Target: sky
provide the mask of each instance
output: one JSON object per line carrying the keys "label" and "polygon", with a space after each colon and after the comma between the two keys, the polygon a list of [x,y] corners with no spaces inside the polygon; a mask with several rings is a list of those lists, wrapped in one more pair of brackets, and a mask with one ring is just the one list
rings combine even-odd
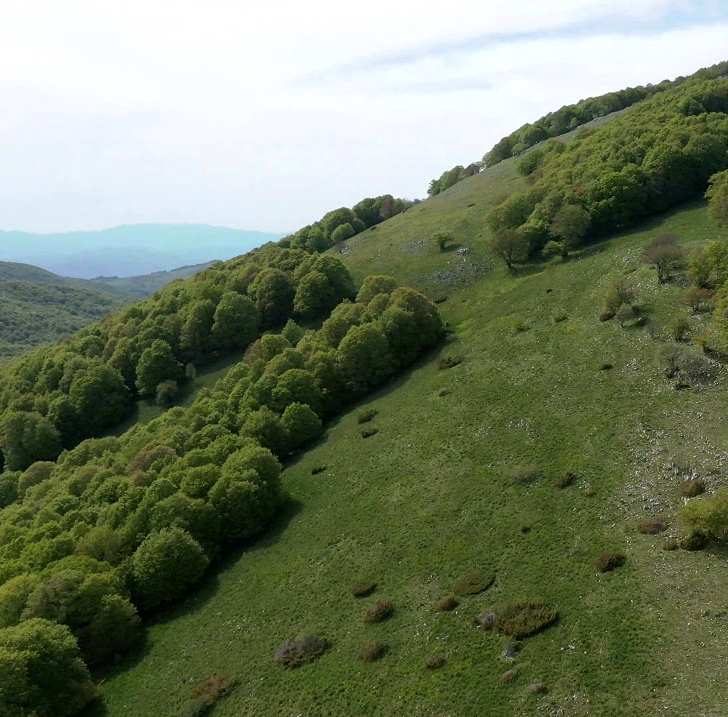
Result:
{"label": "sky", "polygon": [[384,192],[409,198],[424,197],[429,180],[454,165],[477,161],[500,137],[548,112],[587,96],[674,77],[728,58],[728,3],[724,0],[508,0],[398,1],[258,0],[2,0],[0,27],[0,229],[51,232],[146,222],[203,223],[286,233],[319,218],[327,210]]}

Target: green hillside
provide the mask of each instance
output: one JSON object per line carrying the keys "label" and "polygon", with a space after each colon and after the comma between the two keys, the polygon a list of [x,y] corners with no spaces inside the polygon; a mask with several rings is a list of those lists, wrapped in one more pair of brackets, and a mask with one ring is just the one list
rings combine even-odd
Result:
{"label": "green hillside", "polygon": [[[289,512],[270,536],[233,559],[194,596],[151,628],[143,659],[125,664],[104,680],[106,715],[175,714],[192,686],[212,673],[238,679],[241,685],[215,708],[215,715],[463,715],[562,714],[567,715],[714,714],[725,705],[726,628],[722,616],[726,568],[718,554],[662,550],[668,536],[678,536],[679,480],[692,468],[716,487],[724,481],[721,447],[728,436],[722,417],[725,377],[705,390],[676,391],[658,370],[657,353],[668,340],[670,320],[683,310],[679,284],[658,286],[654,272],[639,261],[648,238],[673,231],[687,244],[722,238],[699,203],[589,249],[570,262],[531,266],[512,276],[483,248],[485,212],[501,195],[521,185],[510,160],[350,241],[342,257],[356,277],[384,270],[445,300],[439,307],[454,331],[450,342],[413,371],[335,423],[322,443],[284,470],[283,485],[292,498]],[[513,663],[501,657],[508,639],[475,628],[472,619],[485,610],[515,599],[543,599],[560,611],[559,625],[526,640]],[[633,278],[649,318],[645,328],[627,328],[597,319],[610,280],[625,271]],[[271,657],[286,636],[310,632],[330,638],[334,648],[314,665],[285,673]],[[465,597],[453,612],[438,613],[433,606],[462,574],[495,571],[495,584],[482,595]],[[379,597],[393,601],[394,617],[379,626],[362,623],[362,611]],[[594,567],[595,558],[608,549],[626,553],[624,568],[602,575]],[[379,663],[363,664],[357,653],[368,638],[382,640],[390,649]],[[440,252],[426,239],[439,229],[451,232],[468,253]],[[638,520],[664,514],[668,533],[651,537],[637,533]],[[364,408],[376,408],[377,435],[363,441],[356,418]],[[529,485],[514,485],[511,472],[522,464],[535,464],[544,476]],[[350,585],[364,578],[378,583],[372,598],[354,599]],[[424,668],[426,658],[443,654],[448,664],[436,673]],[[438,369],[440,357],[463,358],[455,368]],[[569,488],[555,486],[568,471],[578,476]],[[548,693],[532,694],[527,687],[542,681]],[[517,672],[513,683],[500,682],[509,669]],[[690,319],[696,333],[702,319]]]}
{"label": "green hillside", "polygon": [[719,715],[728,703],[726,601],[728,518],[725,404],[728,321],[728,80],[689,81],[470,176],[424,202],[410,205],[385,194],[332,212],[274,245],[219,263],[56,344],[9,364],[0,383],[0,705],[14,717],[38,710],[44,717],[154,715],[185,717],[411,715],[425,717],[496,715]]}
{"label": "green hillside", "polygon": [[66,278],[32,265],[0,261],[0,359],[19,355],[38,345],[47,344],[69,335],[126,303],[151,295],[171,281],[190,276],[210,264],[181,267],[175,270],[122,278],[116,277],[104,277],[92,280]]}

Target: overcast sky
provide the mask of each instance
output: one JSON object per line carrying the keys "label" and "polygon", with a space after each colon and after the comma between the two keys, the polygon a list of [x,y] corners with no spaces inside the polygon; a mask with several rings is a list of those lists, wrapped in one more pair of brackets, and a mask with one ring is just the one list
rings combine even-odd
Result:
{"label": "overcast sky", "polygon": [[331,2],[327,0],[1,0],[0,19],[0,228],[45,231],[98,228],[136,222],[200,222],[260,230],[289,231],[320,217],[326,210],[385,192],[412,198],[424,196],[429,180],[454,164],[474,162],[503,135],[546,112],[589,95],[673,77],[728,58],[728,2],[677,0],[491,0]]}

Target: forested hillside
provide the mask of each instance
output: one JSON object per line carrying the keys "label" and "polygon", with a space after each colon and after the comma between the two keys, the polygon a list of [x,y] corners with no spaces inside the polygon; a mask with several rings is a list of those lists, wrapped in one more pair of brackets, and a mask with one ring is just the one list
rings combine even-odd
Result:
{"label": "forested hillside", "polygon": [[[414,206],[386,195],[339,209],[286,238],[177,282],[61,342],[10,363],[0,381],[0,708],[13,717],[89,715],[393,715],[611,715],[721,714],[728,700],[725,548],[728,425],[724,421],[728,283],[728,80],[698,78],[670,87],[591,128],[577,130],[474,174]],[[232,367],[183,406],[175,404],[180,389],[205,367],[227,357]],[[143,397],[168,410],[116,436],[107,436]]]}

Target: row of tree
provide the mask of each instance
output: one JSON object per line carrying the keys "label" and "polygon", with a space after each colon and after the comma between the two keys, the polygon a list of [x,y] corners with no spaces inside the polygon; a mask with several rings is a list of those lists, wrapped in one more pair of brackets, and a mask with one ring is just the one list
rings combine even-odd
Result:
{"label": "row of tree", "polygon": [[511,195],[493,210],[489,218],[493,248],[509,266],[524,261],[538,253],[566,255],[590,237],[596,237],[629,227],[644,219],[704,193],[710,182],[709,196],[712,208],[726,203],[726,181],[723,172],[728,166],[728,79],[688,81],[656,95],[603,127],[587,133],[554,152],[555,143],[535,151],[538,161],[528,166],[531,188]]}
{"label": "row of tree", "polygon": [[[0,477],[0,714],[72,715],[95,695],[87,668],[104,664],[143,640],[142,615],[181,598],[229,546],[248,540],[266,528],[275,517],[284,499],[280,485],[280,459],[320,436],[324,421],[404,368],[441,340],[444,329],[435,307],[423,294],[399,286],[388,276],[366,278],[354,300],[339,303],[318,329],[305,328],[289,318],[280,332],[266,332],[212,389],[203,389],[189,408],[175,407],[147,424],[138,424],[120,437],[88,439],[61,454],[57,462],[37,461],[22,470],[1,473]],[[173,359],[153,341],[151,348],[167,362]],[[155,379],[169,375],[166,367]]]}
{"label": "row of tree", "polygon": [[293,234],[281,240],[280,244],[285,247],[304,249],[310,252],[322,252],[334,245],[347,240],[357,234],[407,210],[414,202],[387,195],[363,199],[351,208],[343,207],[330,211],[320,220],[304,227]]}

